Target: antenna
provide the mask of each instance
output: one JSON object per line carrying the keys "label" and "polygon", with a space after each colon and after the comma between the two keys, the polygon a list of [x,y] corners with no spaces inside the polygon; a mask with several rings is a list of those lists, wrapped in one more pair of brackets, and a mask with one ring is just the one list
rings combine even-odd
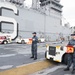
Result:
{"label": "antenna", "polygon": [[32,8],[37,9],[37,7],[40,1],[38,0],[32,0]]}

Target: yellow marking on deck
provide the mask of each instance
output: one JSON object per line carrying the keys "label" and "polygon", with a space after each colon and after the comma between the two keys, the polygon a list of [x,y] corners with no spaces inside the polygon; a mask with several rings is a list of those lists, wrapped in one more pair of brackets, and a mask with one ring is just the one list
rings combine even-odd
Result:
{"label": "yellow marking on deck", "polygon": [[0,75],[28,75],[41,70],[46,68],[52,65],[52,63],[50,61],[46,60],[38,62],[37,62],[26,65],[22,66],[12,69],[1,72],[0,71]]}
{"label": "yellow marking on deck", "polygon": [[60,62],[62,61],[56,60],[54,61],[59,62]]}
{"label": "yellow marking on deck", "polygon": [[56,46],[56,49],[60,49],[60,46]]}

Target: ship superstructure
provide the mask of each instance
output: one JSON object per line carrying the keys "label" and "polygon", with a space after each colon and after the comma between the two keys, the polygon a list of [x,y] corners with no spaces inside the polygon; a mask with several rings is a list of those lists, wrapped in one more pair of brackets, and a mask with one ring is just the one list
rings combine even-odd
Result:
{"label": "ship superstructure", "polygon": [[[43,37],[48,41],[54,41],[59,40],[60,37],[64,37],[66,40],[69,35],[70,35],[71,31],[69,27],[63,26],[62,25],[62,7],[64,7],[60,4],[60,0],[32,0],[32,7],[30,8],[25,7],[24,2],[25,1],[19,2],[22,0],[19,0],[17,3],[17,0],[2,1],[4,0],[0,1],[0,16],[1,14],[0,19],[0,29],[1,35],[7,35],[11,36],[12,39],[14,39],[18,36],[21,36],[25,38],[30,38],[32,36],[32,32],[35,32],[33,31],[37,32],[38,37],[42,38]],[[1,19],[3,18],[1,17],[7,18],[5,19]],[[10,8],[10,10],[12,9],[13,11],[9,11]],[[5,6],[1,6],[1,5],[3,5]],[[8,18],[8,21],[6,20]],[[18,15],[15,15],[16,14]]]}

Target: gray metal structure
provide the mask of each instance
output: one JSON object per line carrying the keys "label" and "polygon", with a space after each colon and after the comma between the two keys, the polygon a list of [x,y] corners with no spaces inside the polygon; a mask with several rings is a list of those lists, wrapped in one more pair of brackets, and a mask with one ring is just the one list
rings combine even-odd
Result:
{"label": "gray metal structure", "polygon": [[[61,35],[67,40],[67,38],[71,33],[71,31],[69,27],[62,26],[62,7],[64,7],[60,4],[60,0],[33,0],[33,3],[31,8],[23,7],[23,3],[22,5],[15,4],[17,3],[8,2],[4,2],[5,4],[7,3],[12,5],[16,7],[17,7],[18,11],[19,11],[19,15],[16,16],[12,11],[7,11],[9,10],[2,9],[2,16],[12,17],[13,18],[17,21],[18,25],[17,35],[20,36],[22,36],[24,38],[28,38],[32,37],[32,32],[35,32],[33,31],[37,32],[37,36],[39,37],[43,37],[46,38],[47,41],[55,41],[60,39]],[[0,26],[0,31],[3,32],[7,32],[12,33],[13,31],[13,24],[9,25],[11,24],[5,23],[1,23]],[[37,4],[39,4],[39,3],[37,2],[40,2],[40,6],[39,8]],[[2,2],[1,0],[0,4]]]}

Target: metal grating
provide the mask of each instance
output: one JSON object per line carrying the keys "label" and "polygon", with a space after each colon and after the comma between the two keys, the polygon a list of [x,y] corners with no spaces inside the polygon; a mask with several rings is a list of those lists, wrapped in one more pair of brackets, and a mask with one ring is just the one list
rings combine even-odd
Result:
{"label": "metal grating", "polygon": [[56,52],[56,48],[57,47],[49,46],[49,55],[54,55],[55,57]]}

